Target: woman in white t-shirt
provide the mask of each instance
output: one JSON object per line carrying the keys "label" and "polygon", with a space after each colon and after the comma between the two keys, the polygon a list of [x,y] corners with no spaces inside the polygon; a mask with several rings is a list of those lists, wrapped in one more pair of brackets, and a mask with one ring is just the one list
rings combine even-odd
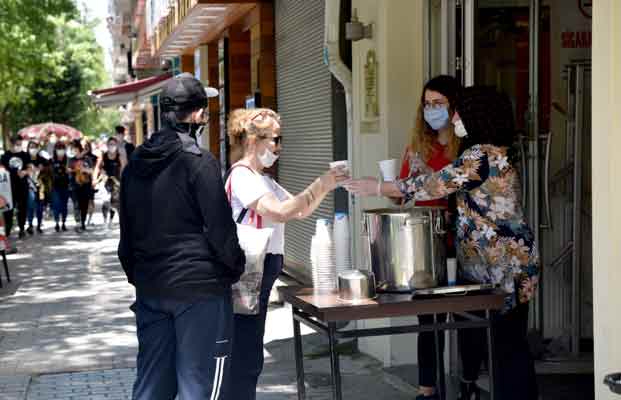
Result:
{"label": "woman in white t-shirt", "polygon": [[231,365],[232,383],[225,398],[240,400],[254,400],[256,396],[256,384],[263,367],[263,340],[268,301],[271,289],[283,266],[284,240],[284,223],[290,220],[308,217],[317,208],[328,193],[336,188],[338,182],[347,179],[342,170],[330,170],[319,177],[302,192],[294,196],[289,193],[263,171],[274,164],[281,152],[280,119],[279,115],[270,109],[239,109],[232,112],[229,119],[228,133],[232,149],[232,154],[241,157],[232,167],[225,185],[226,190],[231,202],[234,219],[239,222],[240,215],[244,213],[241,223],[259,227],[272,227],[274,231],[268,246],[260,297],[260,311],[258,315],[235,315],[235,329]]}

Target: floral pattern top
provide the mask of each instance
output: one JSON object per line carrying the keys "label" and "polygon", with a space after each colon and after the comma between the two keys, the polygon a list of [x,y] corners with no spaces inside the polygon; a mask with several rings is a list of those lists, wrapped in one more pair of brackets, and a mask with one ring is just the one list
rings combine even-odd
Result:
{"label": "floral pattern top", "polygon": [[507,293],[506,310],[514,307],[517,301],[525,303],[532,299],[536,291],[539,269],[539,257],[533,233],[526,221],[520,202],[520,187],[518,174],[508,161],[506,149],[490,145],[476,145],[466,151],[450,165],[432,174],[412,176],[397,182],[401,191],[408,199],[429,200],[445,197],[453,193],[457,194],[458,217],[457,228],[457,252],[463,268],[464,278],[470,281],[500,285]]}

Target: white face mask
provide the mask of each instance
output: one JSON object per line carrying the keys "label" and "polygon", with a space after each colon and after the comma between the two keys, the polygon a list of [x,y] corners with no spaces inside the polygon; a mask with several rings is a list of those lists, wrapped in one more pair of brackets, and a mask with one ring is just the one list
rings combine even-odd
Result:
{"label": "white face mask", "polygon": [[454,123],[454,130],[455,134],[457,137],[462,138],[467,137],[468,133],[461,119],[460,119],[455,122]]}
{"label": "white face mask", "polygon": [[28,150],[30,151],[29,152],[30,156],[35,157],[38,153],[38,149],[32,148]]}
{"label": "white face mask", "polygon": [[65,150],[57,150],[56,153],[58,157],[64,157],[65,155]]}
{"label": "white face mask", "polygon": [[55,137],[51,137],[49,141],[51,144],[55,144],[57,142],[57,138],[54,136]]}
{"label": "white face mask", "polygon": [[270,168],[276,161],[279,157],[278,155],[272,152],[268,149],[265,149],[264,153],[263,154],[258,156],[258,158],[261,164],[264,168]]}
{"label": "white face mask", "polygon": [[111,145],[113,146],[108,146],[108,151],[113,154],[117,152],[117,146]]}
{"label": "white face mask", "polygon": [[67,150],[67,153],[66,153],[69,158],[71,158],[75,157],[75,152],[72,150],[71,149]]}
{"label": "white face mask", "polygon": [[15,145],[13,148],[13,152],[16,153],[18,153],[22,151],[22,146],[18,145]]}

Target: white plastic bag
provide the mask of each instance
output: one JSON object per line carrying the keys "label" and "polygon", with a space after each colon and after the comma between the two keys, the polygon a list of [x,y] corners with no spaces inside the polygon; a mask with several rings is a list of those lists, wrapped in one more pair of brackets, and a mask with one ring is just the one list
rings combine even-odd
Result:
{"label": "white plastic bag", "polygon": [[6,207],[0,209],[0,211],[8,211],[13,209],[11,184],[10,173],[5,169],[0,169],[0,194],[4,199],[6,203]]}
{"label": "white plastic bag", "polygon": [[233,301],[234,311],[236,314],[255,315],[259,313],[259,298],[262,282],[265,258],[269,241],[273,233],[273,228],[263,228],[259,229],[252,226],[240,224],[236,224],[238,237],[240,246],[244,251],[246,259],[245,270],[240,279],[240,281],[233,285]]}

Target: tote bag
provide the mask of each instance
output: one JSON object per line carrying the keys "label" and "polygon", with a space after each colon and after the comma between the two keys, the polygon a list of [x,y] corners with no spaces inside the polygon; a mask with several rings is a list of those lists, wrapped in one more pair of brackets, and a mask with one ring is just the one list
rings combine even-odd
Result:
{"label": "tote bag", "polygon": [[[249,210],[245,207],[239,215],[236,221],[237,230],[237,234],[240,246],[244,252],[246,260],[244,272],[238,282],[233,285],[233,303],[234,313],[246,315],[255,315],[259,313],[260,309],[259,298],[260,294],[264,268],[264,263],[269,241],[273,233],[273,228],[263,228],[261,216],[257,214],[256,222],[256,226],[245,224],[241,224]],[[254,173],[249,167],[242,165],[234,165],[227,173],[225,178],[227,195],[230,203],[232,200],[232,180],[231,173],[234,168],[239,167],[243,167],[250,170]]]}

